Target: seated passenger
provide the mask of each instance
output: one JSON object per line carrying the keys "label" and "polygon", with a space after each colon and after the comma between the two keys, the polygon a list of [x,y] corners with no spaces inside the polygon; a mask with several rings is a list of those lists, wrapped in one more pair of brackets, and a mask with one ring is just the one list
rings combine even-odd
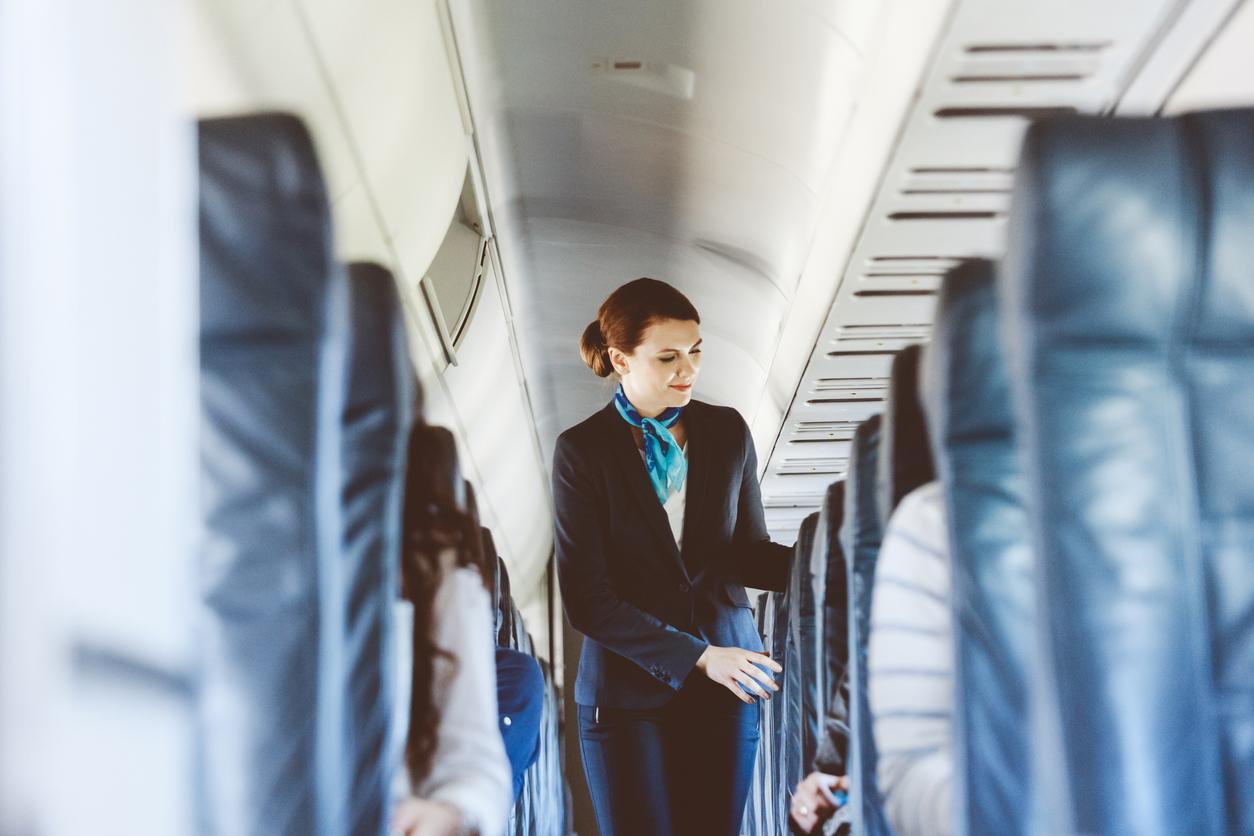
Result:
{"label": "seated passenger", "polygon": [[793,829],[806,834],[827,832],[823,826],[848,800],[848,782],[845,776],[845,766],[849,737],[848,714],[848,688],[847,675],[843,674],[829,702],[824,720],[823,738],[816,753],[813,771],[798,784],[790,803],[790,813]]}
{"label": "seated passenger", "polygon": [[898,836],[947,836],[952,833],[953,729],[954,656],[951,600],[951,565],[941,483],[931,482],[906,495],[889,521],[877,563],[873,590],[868,653],[868,694],[878,755],[877,779],[888,818]]}
{"label": "seated passenger", "polygon": [[399,641],[398,688],[398,710],[409,709],[399,725],[406,728],[403,769],[398,771],[391,831],[394,836],[446,836],[468,833],[496,836],[504,831],[511,805],[509,766],[498,724],[492,612],[487,589],[471,546],[481,535],[453,494],[453,480],[432,477],[431,469],[455,469],[441,440],[431,427],[416,427],[409,440],[402,554],[402,602],[398,620],[398,637],[412,636],[412,643]]}
{"label": "seated passenger", "polygon": [[545,693],[545,684],[542,671],[534,658],[517,650],[497,647],[496,655],[497,694],[501,733],[513,776],[513,797],[516,801],[522,789],[524,773],[538,758]]}

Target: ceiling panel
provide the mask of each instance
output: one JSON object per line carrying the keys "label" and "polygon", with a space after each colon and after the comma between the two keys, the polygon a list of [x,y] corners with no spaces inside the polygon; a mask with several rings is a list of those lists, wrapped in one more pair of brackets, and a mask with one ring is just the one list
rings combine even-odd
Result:
{"label": "ceiling panel", "polygon": [[539,434],[547,453],[557,434],[604,404],[609,389],[584,368],[576,350],[579,336],[609,291],[644,274],[669,281],[690,296],[701,312],[706,348],[698,397],[752,414],[763,393],[796,288],[813,246],[828,179],[855,106],[866,49],[877,19],[861,3],[736,0],[659,0],[637,3],[550,0],[525,3],[479,0],[470,15],[488,48],[477,56],[490,65],[475,85],[481,137],[494,161],[493,222],[509,245],[507,280]]}
{"label": "ceiling panel", "polygon": [[[1233,1],[1174,3],[1167,0],[1123,0],[1106,3],[963,0],[955,10],[883,178],[770,458],[762,481],[769,527],[779,533],[796,523],[796,497],[810,497],[844,474],[846,460],[836,444],[819,441],[847,437],[852,424],[880,411],[892,352],[929,337],[939,276],[961,256],[1000,256],[1019,143],[1029,119],[1056,113],[1110,111],[1165,41],[1175,49],[1200,49],[1209,33],[1191,20],[1201,5],[1209,8],[1199,17],[1218,22],[1217,10]],[[1187,25],[1194,37],[1183,46],[1173,27]],[[1170,88],[1160,83],[1159,97]]]}

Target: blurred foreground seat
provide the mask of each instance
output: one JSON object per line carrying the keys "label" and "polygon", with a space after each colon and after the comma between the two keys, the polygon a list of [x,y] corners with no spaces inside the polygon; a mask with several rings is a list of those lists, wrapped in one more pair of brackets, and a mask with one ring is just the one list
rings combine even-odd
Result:
{"label": "blurred foreground seat", "polygon": [[1254,166],[1254,110],[1154,119],[1065,118],[1035,124],[1026,137],[1013,204],[1009,253],[1004,272],[1008,333],[1015,337],[1012,364],[1025,450],[1030,514],[1044,597],[1039,619],[1047,652],[1043,721],[1033,725],[1044,779],[1042,804],[1050,833],[1232,836],[1254,832],[1254,491]]}

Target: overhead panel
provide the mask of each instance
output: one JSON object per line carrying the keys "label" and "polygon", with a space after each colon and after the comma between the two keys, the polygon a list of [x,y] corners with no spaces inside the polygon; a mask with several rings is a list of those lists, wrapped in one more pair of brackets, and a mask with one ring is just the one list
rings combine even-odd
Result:
{"label": "overhead panel", "polygon": [[966,0],[957,5],[900,136],[772,453],[762,482],[768,527],[777,539],[789,541],[806,514],[819,508],[826,485],[843,477],[848,462],[848,441],[857,423],[882,410],[893,353],[929,338],[940,277],[961,258],[1000,256],[1020,140],[1029,120],[1058,114],[1112,112],[1135,82],[1140,97],[1148,96],[1142,71],[1152,67],[1163,98],[1175,81],[1154,58],[1159,47],[1198,52],[1215,31],[1197,21],[1220,21],[1234,0],[1178,2],[1167,0],[1117,0],[1105,3]]}

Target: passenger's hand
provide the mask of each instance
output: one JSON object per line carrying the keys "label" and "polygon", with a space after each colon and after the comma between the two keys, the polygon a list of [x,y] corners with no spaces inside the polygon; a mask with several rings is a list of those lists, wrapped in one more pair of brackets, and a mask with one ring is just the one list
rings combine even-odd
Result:
{"label": "passenger's hand", "polygon": [[703,653],[695,666],[711,680],[725,687],[745,703],[753,704],[755,695],[768,700],[772,692],[780,690],[773,677],[758,666],[764,666],[778,673],[782,671],[782,667],[766,655],[736,647],[718,647],[710,645]]}
{"label": "passenger's hand", "polygon": [[791,816],[796,825],[805,833],[812,833],[816,827],[829,819],[841,805],[833,793],[838,790],[848,792],[848,779],[844,776],[836,776],[816,771],[807,776],[798,786],[791,802]]}
{"label": "passenger's hand", "polygon": [[414,797],[410,797],[399,804],[393,814],[388,836],[456,836],[464,831],[463,816],[457,808],[445,802],[427,800]]}

